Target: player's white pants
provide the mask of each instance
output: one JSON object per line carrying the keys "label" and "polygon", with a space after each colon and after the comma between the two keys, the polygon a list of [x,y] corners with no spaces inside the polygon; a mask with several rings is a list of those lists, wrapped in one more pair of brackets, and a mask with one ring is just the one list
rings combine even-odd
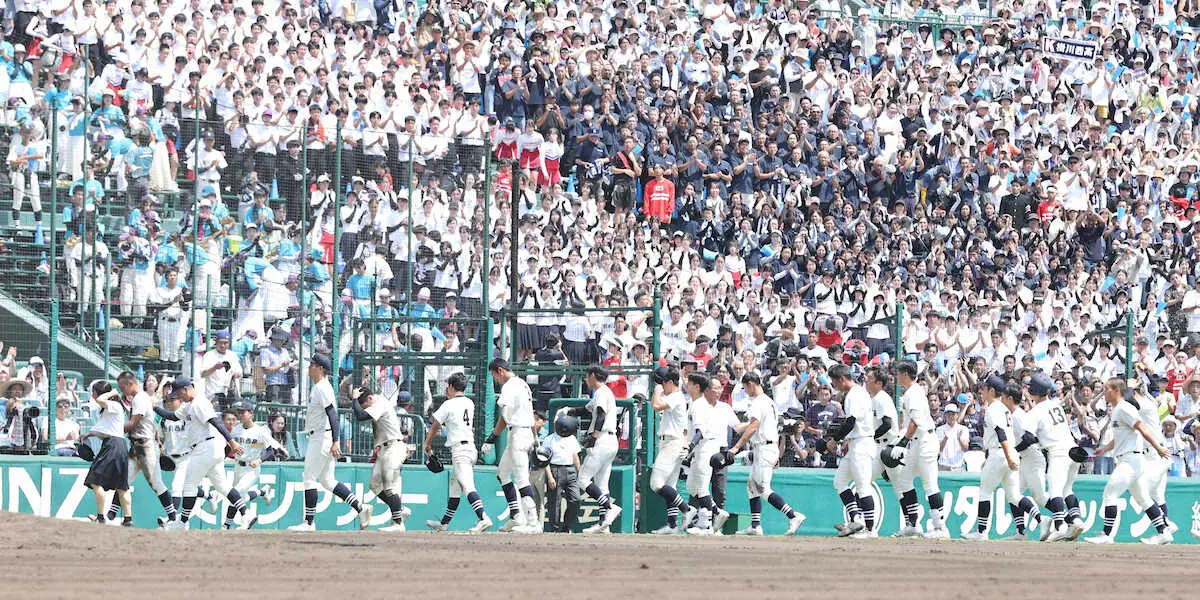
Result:
{"label": "player's white pants", "polygon": [[519,489],[530,485],[528,455],[534,441],[532,430],[526,426],[514,429],[509,429],[507,445],[498,465],[497,475],[502,483],[511,483]]}
{"label": "player's white pants", "polygon": [[228,495],[230,486],[224,467],[225,454],[224,449],[224,440],[216,439],[211,439],[200,443],[193,448],[189,454],[189,462],[183,491],[185,497],[196,495],[201,481],[207,476],[215,489],[223,496]]}
{"label": "player's white pants", "polygon": [[877,454],[877,446],[873,438],[865,437],[850,440],[848,451],[839,464],[834,480],[834,487],[839,492],[848,489],[852,489],[857,496],[867,496],[871,494],[873,455]]}
{"label": "player's white pants", "polygon": [[1068,488],[1068,481],[1073,479],[1070,474],[1077,469],[1077,465],[1070,458],[1068,454],[1069,447],[1047,449],[1046,466],[1047,497],[1052,498],[1066,497]]}
{"label": "player's white pants", "polygon": [[182,497],[184,486],[189,468],[189,456],[185,454],[182,456],[174,459],[175,467],[170,488],[170,493],[172,497]]}
{"label": "player's white pants", "polygon": [[910,443],[904,465],[900,470],[897,479],[892,482],[898,494],[915,489],[915,479],[920,477],[925,496],[931,496],[940,491],[938,480],[938,441],[935,434],[927,433],[916,438]]}
{"label": "player's white pants", "polygon": [[979,495],[979,500],[991,500],[992,492],[999,486],[1003,487],[1007,502],[1015,505],[1021,498],[1019,487],[1019,470],[1010,470],[1003,450],[999,448],[994,448],[989,451],[981,472]]}
{"label": "player's white pants", "polygon": [[1019,483],[1019,489],[1029,493],[1036,505],[1044,506],[1049,498],[1046,489],[1046,462],[1045,457],[1037,447],[1026,450],[1020,453]]}
{"label": "player's white pants", "polygon": [[1165,497],[1170,461],[1160,457],[1153,449],[1149,449],[1142,459],[1142,465],[1141,486],[1152,502],[1156,504],[1165,504]]}
{"label": "player's white pants", "polygon": [[585,490],[594,482],[607,495],[608,487],[612,464],[618,450],[618,442],[615,434],[607,433],[601,433],[594,446],[589,449],[581,465],[578,482],[580,490]]}
{"label": "player's white pants", "polygon": [[[886,471],[889,482],[894,483],[899,476],[901,471],[904,467],[902,465],[894,468],[885,467],[880,457],[878,451],[873,455],[872,470],[872,480],[878,480]],[[881,449],[888,444],[882,443],[877,443],[877,449]],[[902,493],[893,486],[893,490],[898,497]]]}
{"label": "player's white pants", "polygon": [[140,271],[132,267],[124,267],[120,273],[120,284],[119,295],[121,314],[125,316],[145,316],[147,312],[147,302],[152,285],[151,271]]}
{"label": "player's white pants", "polygon": [[155,494],[160,494],[168,489],[163,481],[161,469],[159,463],[159,450],[157,442],[152,439],[143,443],[131,441],[128,467],[128,482],[132,486],[138,473],[142,472]]}
{"label": "player's white pants", "polygon": [[750,498],[769,496],[772,492],[771,481],[775,466],[779,459],[779,449],[778,444],[755,445],[753,460],[747,482],[747,493]]}
{"label": "player's white pants", "polygon": [[261,466],[255,467],[236,465],[233,471],[233,488],[244,494],[253,489],[257,488],[261,474]]}
{"label": "player's white pants", "polygon": [[171,305],[158,314],[158,334],[160,346],[160,359],[166,362],[179,362],[182,357],[181,347],[185,336],[188,315],[181,310],[178,305]]}
{"label": "player's white pants", "polygon": [[697,444],[692,454],[690,470],[687,482],[687,490],[690,497],[697,498],[711,495],[710,487],[713,471],[710,461],[712,455],[720,451],[723,440],[709,440],[705,439]]}
{"label": "player's white pants", "polygon": [[1140,481],[1143,470],[1143,455],[1139,452],[1129,452],[1116,458],[1117,462],[1104,489],[1102,504],[1106,506],[1115,505],[1120,496],[1128,489],[1132,498],[1138,505],[1144,508],[1150,505],[1148,496]]}
{"label": "player's white pants", "polygon": [[474,443],[453,445],[451,450],[452,464],[452,474],[449,487],[449,497],[461,497],[465,494],[469,494],[476,491],[473,468],[477,460],[477,450]]}
{"label": "player's white pants", "polygon": [[687,453],[687,440],[680,438],[670,438],[662,437],[658,449],[658,453],[655,459],[651,475],[650,486],[652,491],[656,493],[664,486],[675,484],[679,477],[682,463]]}
{"label": "player's white pants", "polygon": [[317,432],[309,436],[305,455],[302,481],[305,489],[315,489],[319,486],[331,491],[337,484],[334,474],[335,463],[331,451],[333,442],[330,433],[326,432]]}
{"label": "player's white pants", "polygon": [[22,171],[10,171],[10,180],[12,185],[13,201],[12,210],[18,212],[22,210],[25,196],[29,195],[30,205],[33,211],[38,212],[42,210],[40,198],[40,186],[36,172]]}
{"label": "player's white pants", "polygon": [[402,488],[401,469],[408,452],[407,446],[403,441],[395,440],[379,449],[370,477],[369,489],[377,495],[386,490],[390,490],[399,496]]}

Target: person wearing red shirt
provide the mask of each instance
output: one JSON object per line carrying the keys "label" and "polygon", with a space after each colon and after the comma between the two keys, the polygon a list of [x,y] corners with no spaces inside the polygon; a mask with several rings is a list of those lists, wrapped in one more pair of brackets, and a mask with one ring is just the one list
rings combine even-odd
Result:
{"label": "person wearing red shirt", "polygon": [[610,374],[606,382],[616,399],[623,399],[628,398],[628,380],[626,376],[614,371],[610,367],[620,367],[623,363],[624,344],[620,338],[614,335],[608,335],[602,340],[601,345],[607,352],[607,356],[602,360],[601,365],[610,369]]}
{"label": "person wearing red shirt", "polygon": [[675,203],[675,186],[673,182],[665,178],[664,174],[665,170],[661,168],[652,169],[654,176],[645,186],[644,195],[643,209],[647,217],[652,218],[657,217],[661,223],[669,223],[673,214]]}
{"label": "person wearing red shirt", "polygon": [[709,344],[710,340],[707,336],[701,335],[695,339],[695,347],[693,351],[689,356],[694,360],[697,365],[697,369],[701,371],[706,371],[708,363],[714,358],[709,350]]}
{"label": "person wearing red shirt", "polygon": [[1049,224],[1058,214],[1061,209],[1062,205],[1056,198],[1056,187],[1051,185],[1046,188],[1046,198],[1038,204],[1037,215],[1043,224]]}

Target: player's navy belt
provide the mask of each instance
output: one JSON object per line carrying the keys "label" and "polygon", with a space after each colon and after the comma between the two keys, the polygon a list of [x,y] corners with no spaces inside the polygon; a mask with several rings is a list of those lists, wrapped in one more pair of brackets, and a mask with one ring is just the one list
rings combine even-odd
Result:
{"label": "player's navy belt", "polygon": [[252,461],[238,460],[236,464],[241,467],[247,467],[251,466],[250,463]]}
{"label": "player's navy belt", "polygon": [[604,430],[600,432],[602,433],[600,434],[607,435],[615,435],[616,432],[613,430]]}
{"label": "player's navy belt", "polygon": [[397,439],[393,439],[382,443],[375,446],[378,448],[387,448],[391,446],[400,442],[401,440]]}
{"label": "player's navy belt", "polygon": [[1120,459],[1127,456],[1137,455],[1141,455],[1145,451],[1139,450],[1130,450],[1132,451],[1127,451],[1120,454],[1114,455],[1114,459]]}
{"label": "player's navy belt", "polygon": [[464,440],[457,443],[460,445],[466,445],[471,443],[471,441],[469,440]]}
{"label": "player's navy belt", "polygon": [[762,446],[773,445],[777,442],[773,441],[765,441],[754,444],[757,448],[757,446]]}
{"label": "player's navy belt", "polygon": [[[307,430],[305,433],[310,436],[314,435],[319,432],[318,431],[318,430]],[[326,428],[327,429],[319,430],[320,433],[327,433],[331,431],[330,429]]]}
{"label": "player's navy belt", "polygon": [[186,452],[182,454],[167,454],[168,457],[174,459],[178,459],[183,457],[186,456]]}
{"label": "player's navy belt", "polygon": [[192,449],[194,449],[200,445],[206,443],[204,442],[210,441],[215,439],[215,436],[209,436],[209,437],[196,443],[191,446]]}

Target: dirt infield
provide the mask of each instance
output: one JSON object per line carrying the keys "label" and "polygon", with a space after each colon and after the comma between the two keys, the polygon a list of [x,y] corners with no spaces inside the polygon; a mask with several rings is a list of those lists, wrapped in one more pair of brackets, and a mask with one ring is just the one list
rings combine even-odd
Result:
{"label": "dirt infield", "polygon": [[78,598],[88,591],[132,597],[211,597],[214,592],[254,598],[366,598],[401,597],[617,599],[653,598],[886,598],[1125,598],[1184,599],[1190,566],[1197,556],[1196,548],[1125,545],[1102,547],[1079,544],[934,542],[902,540],[853,541],[824,538],[698,538],[642,536],[595,536],[437,535],[426,532],[399,534],[338,532],[303,534],[275,532],[166,532],[128,529],[4,513],[0,515],[0,546],[5,547],[5,576],[0,588],[3,597]]}

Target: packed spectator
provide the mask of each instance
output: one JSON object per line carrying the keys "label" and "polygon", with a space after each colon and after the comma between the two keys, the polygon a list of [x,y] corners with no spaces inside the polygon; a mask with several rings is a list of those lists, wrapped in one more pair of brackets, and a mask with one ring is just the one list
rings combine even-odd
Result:
{"label": "packed spectator", "polygon": [[[898,351],[916,359],[941,431],[943,468],[961,469],[977,449],[983,420],[977,383],[990,371],[1021,380],[1037,369],[1054,376],[1084,446],[1099,448],[1111,434],[1098,393],[1104,379],[1131,371],[1140,390],[1163,405],[1180,475],[1196,473],[1194,427],[1200,390],[1200,316],[1196,117],[1200,110],[1195,3],[963,2],[891,2],[852,15],[839,3],[607,0],[547,3],[231,1],[18,2],[0,49],[0,83],[14,128],[8,156],[14,218],[45,222],[37,177],[48,169],[50,136],[56,136],[55,177],[68,187],[62,218],[75,237],[64,254],[71,288],[83,314],[112,299],[130,325],[155,314],[159,358],[205,378],[210,396],[242,390],[294,402],[296,368],[313,346],[329,343],[330,315],[340,313],[342,368],[357,349],[409,352],[456,348],[473,334],[438,318],[502,317],[509,306],[522,307],[515,332],[484,343],[515,344],[520,358],[532,357],[555,334],[568,361],[648,365],[653,323],[645,313],[549,314],[535,310],[663,305],[660,356],[717,374],[735,408],[746,400],[737,375],[759,370],[789,428],[788,465],[836,465],[818,440],[843,412],[824,372],[834,363],[889,365]],[[449,373],[417,378],[397,368],[370,371],[396,394],[433,395]],[[1080,39],[1097,51],[1092,61],[1043,55],[1046,38]],[[210,309],[236,309],[233,327],[211,340],[196,340]],[[410,327],[354,326],[352,317],[405,315],[431,319]],[[123,230],[98,232],[97,213],[128,207]],[[1129,356],[1121,327],[1131,313],[1137,338]],[[894,341],[890,321],[902,311],[903,339]]]}

